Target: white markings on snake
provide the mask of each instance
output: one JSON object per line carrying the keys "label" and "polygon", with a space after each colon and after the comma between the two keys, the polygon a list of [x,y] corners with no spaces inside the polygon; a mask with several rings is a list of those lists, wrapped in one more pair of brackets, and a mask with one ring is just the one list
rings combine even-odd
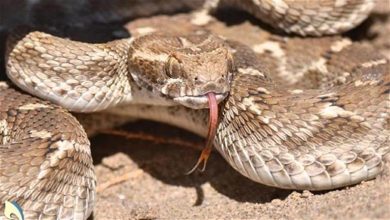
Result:
{"label": "white markings on snake", "polygon": [[30,136],[32,137],[44,139],[52,137],[52,134],[46,130],[41,130],[39,131],[35,130],[31,130],[30,132]]}
{"label": "white markings on snake", "polygon": [[387,60],[385,59],[378,59],[380,60],[376,60],[368,62],[361,64],[361,66],[367,68],[383,64],[386,64],[387,62]]}
{"label": "white markings on snake", "polygon": [[10,131],[8,127],[8,124],[6,120],[0,120],[0,136],[4,137],[1,140],[0,144],[7,144],[10,140],[10,136],[9,138],[10,132]]}
{"label": "white markings on snake", "polygon": [[337,41],[331,45],[331,51],[334,52],[339,52],[345,48],[346,47],[351,45],[352,44],[351,40],[345,38],[339,41]]}
{"label": "white markings on snake", "polygon": [[151,27],[139,27],[141,28],[137,28],[136,31],[137,32],[141,35],[151,34],[152,33],[156,31],[156,29]]}
{"label": "white markings on snake", "polygon": [[338,106],[332,106],[332,103],[326,103],[324,107],[320,111],[320,115],[325,118],[330,119],[330,118],[343,117],[349,117],[355,115],[355,113],[346,110]]}
{"label": "white markings on snake", "polygon": [[248,68],[239,68],[238,71],[244,74],[254,75],[256,76],[260,76],[264,77],[264,74],[262,73],[258,70],[251,67],[246,67]]}
{"label": "white markings on snake", "polygon": [[8,88],[8,84],[5,82],[1,82],[0,80],[0,88]]}
{"label": "white markings on snake", "polygon": [[21,110],[35,110],[41,108],[51,108],[53,107],[44,104],[36,103],[30,103],[19,107],[18,109]]}

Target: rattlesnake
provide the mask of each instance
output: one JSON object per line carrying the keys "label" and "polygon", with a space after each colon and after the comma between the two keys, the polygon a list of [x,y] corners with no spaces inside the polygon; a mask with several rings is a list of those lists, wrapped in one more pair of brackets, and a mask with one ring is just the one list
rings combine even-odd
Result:
{"label": "rattlesnake", "polygon": [[[49,100],[73,111],[95,111],[115,107],[107,111],[171,123],[205,136],[207,131],[208,111],[203,109],[209,100],[204,94],[215,93],[221,109],[216,136],[214,143],[218,151],[236,170],[253,180],[268,185],[284,188],[317,190],[337,188],[375,177],[381,170],[383,164],[382,157],[389,152],[389,92],[390,86],[389,61],[377,54],[370,47],[338,37],[311,39],[276,37],[252,48],[230,39],[226,33],[222,37],[217,35],[218,30],[209,23],[202,27],[190,25],[206,18],[204,12],[196,12],[195,17],[175,16],[165,20],[159,17],[133,22],[133,38],[95,45],[71,41],[40,32],[32,32],[24,36],[16,36],[17,41],[10,41],[7,59],[7,75],[20,88],[43,99]],[[84,219],[90,215],[94,201],[95,179],[87,136],[77,120],[62,108],[22,93],[3,81],[0,85],[0,163],[8,165],[0,167],[0,201],[15,200],[21,204],[28,218],[46,217]],[[306,56],[320,54],[321,59],[292,77],[287,74],[297,68],[299,62],[311,63],[299,51],[299,46],[288,57],[281,49],[295,47],[300,42],[323,44],[323,50],[313,48]],[[318,85],[311,87],[298,86],[303,76],[313,76]],[[290,29],[301,34],[319,35],[312,27],[300,28],[301,24]],[[361,1],[363,16],[353,21],[361,22],[372,6],[372,1]],[[270,57],[280,58],[283,62],[279,63],[274,73]],[[247,9],[261,1],[243,1],[242,8]],[[273,11],[277,12],[284,1],[278,1]],[[283,22],[276,27],[285,29],[287,25]],[[342,6],[344,1],[328,1]],[[183,21],[179,27],[171,23]],[[277,79],[280,84],[272,83]]]}

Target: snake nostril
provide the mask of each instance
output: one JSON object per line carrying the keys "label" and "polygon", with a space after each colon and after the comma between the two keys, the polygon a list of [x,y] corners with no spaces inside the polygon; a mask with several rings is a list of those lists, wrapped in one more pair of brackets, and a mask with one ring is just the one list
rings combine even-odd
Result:
{"label": "snake nostril", "polygon": [[205,82],[202,77],[196,76],[198,77],[194,77],[194,81],[196,85],[200,85],[205,83]]}

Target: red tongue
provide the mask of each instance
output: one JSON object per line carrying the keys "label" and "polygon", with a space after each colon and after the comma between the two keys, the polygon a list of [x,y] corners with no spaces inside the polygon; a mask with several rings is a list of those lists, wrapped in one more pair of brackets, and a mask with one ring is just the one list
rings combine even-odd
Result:
{"label": "red tongue", "polygon": [[199,166],[203,161],[203,166],[201,170],[202,173],[205,170],[208,158],[209,158],[212,148],[217,129],[218,115],[218,105],[215,94],[211,92],[206,94],[208,95],[207,96],[209,105],[209,115],[208,132],[206,145],[204,149],[203,149],[199,158],[195,166],[186,174],[190,174],[194,172]]}

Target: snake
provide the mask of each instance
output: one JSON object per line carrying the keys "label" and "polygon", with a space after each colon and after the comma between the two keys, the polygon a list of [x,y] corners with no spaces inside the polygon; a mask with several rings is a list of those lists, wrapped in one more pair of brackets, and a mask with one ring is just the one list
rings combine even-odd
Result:
{"label": "snake", "polygon": [[[270,41],[251,47],[238,40],[221,35],[208,26],[213,19],[210,15],[223,4],[237,6],[276,28],[292,34],[307,36],[329,35],[349,30],[364,20],[375,3],[369,0],[332,0],[300,3],[288,0],[270,1],[266,0],[224,1],[207,0],[202,8],[190,14],[181,25],[170,25],[159,17],[146,19],[154,28],[140,25],[133,37],[99,44],[84,43],[37,31],[25,34],[15,33],[9,37],[6,54],[7,75],[10,81],[0,82],[0,201],[15,201],[21,205],[26,219],[87,219],[92,213],[96,196],[96,181],[88,136],[74,112],[90,113],[104,111],[168,123],[184,128],[207,138],[207,143],[193,171],[202,164],[204,170],[212,145],[234,169],[255,182],[284,189],[328,190],[351,185],[374,178],[383,170],[384,158],[390,151],[390,99],[390,62],[369,46],[340,37],[309,38],[276,36]],[[300,42],[310,45],[320,42],[325,49],[305,48],[293,48]],[[299,84],[306,80],[318,82],[315,86],[306,87]],[[171,22],[179,22],[182,16],[168,16]],[[320,54],[320,60],[311,63],[312,54]],[[282,60],[276,66],[270,61],[270,57]],[[310,60],[311,65],[298,64]],[[302,72],[290,72],[300,67]],[[292,50],[287,55],[283,49]]]}

